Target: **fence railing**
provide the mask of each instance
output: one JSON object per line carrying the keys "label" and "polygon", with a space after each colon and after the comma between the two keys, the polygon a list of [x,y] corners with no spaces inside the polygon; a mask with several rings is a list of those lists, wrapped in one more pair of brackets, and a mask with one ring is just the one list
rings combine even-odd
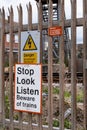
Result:
{"label": "fence railing", "polygon": [[[5,20],[5,8],[1,9],[0,14],[0,67],[0,124],[2,128],[2,129],[17,130],[17,129],[24,130],[29,130],[27,129],[34,130],[59,130],[57,129],[64,130],[65,128],[65,116],[64,118],[65,110],[65,99],[64,95],[65,91],[65,85],[66,87],[64,76],[65,76],[64,55],[64,30],[65,26],[66,28],[70,27],[71,29],[71,84],[69,90],[70,88],[71,93],[70,100],[71,98],[70,108],[71,106],[71,111],[69,111],[71,115],[69,119],[70,124],[67,125],[70,126],[70,129],[74,130],[78,129],[77,112],[77,93],[76,72],[76,27],[78,26],[82,26],[83,28],[83,86],[83,93],[84,97],[83,108],[83,113],[84,119],[83,117],[84,123],[82,128],[86,130],[87,128],[87,64],[86,66],[87,58],[87,7],[86,9],[87,4],[87,0],[83,0],[83,18],[76,18],[76,0],[72,0],[71,9],[71,19],[65,19],[65,14],[64,10],[65,0],[62,0],[58,1],[59,14],[60,14],[59,18],[57,21],[53,21],[52,0],[49,0],[48,17],[48,24],[47,22],[43,22],[42,15],[42,5],[41,0],[40,0],[38,4],[37,3],[38,17],[38,23],[34,24],[33,22],[32,24],[32,8],[31,4],[27,5],[27,9],[28,23],[29,24],[23,25],[23,13],[22,9],[23,9],[21,5],[17,8],[18,10],[18,21],[16,24],[14,21],[14,13],[15,13],[12,7],[9,10],[9,16],[10,20],[9,22]],[[14,36],[17,35],[18,37],[18,61],[16,62],[20,63],[21,56],[20,52],[21,44],[21,31],[39,30],[40,32],[40,57],[41,57],[40,61],[42,64],[42,30],[46,29],[53,26],[62,26],[62,35],[58,37],[60,38],[59,47],[59,81],[57,88],[58,89],[59,89],[59,96],[57,93],[58,99],[58,103],[54,105],[53,82],[53,50],[52,37],[48,36],[48,82],[46,87],[48,92],[47,99],[46,97],[47,102],[45,106],[47,109],[40,114],[42,115],[28,113],[18,112],[14,111],[14,87],[13,66],[13,58],[14,60],[13,54],[13,50]],[[4,76],[5,62],[5,44],[6,36],[8,33],[10,37],[9,52],[9,81],[6,81]],[[55,119],[55,122],[57,122],[57,127],[53,127],[54,121],[54,111],[56,105],[58,105],[57,107],[59,111],[59,113],[57,119]],[[45,117],[42,116],[45,114],[43,113],[47,111],[47,115],[46,122],[43,121]],[[44,99],[42,98],[43,102],[42,107],[43,110],[45,109],[43,103],[44,105]]]}

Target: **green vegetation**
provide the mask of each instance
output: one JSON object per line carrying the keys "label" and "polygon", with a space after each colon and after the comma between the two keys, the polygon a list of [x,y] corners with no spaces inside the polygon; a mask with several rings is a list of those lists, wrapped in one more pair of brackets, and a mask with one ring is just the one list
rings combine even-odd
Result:
{"label": "green vegetation", "polygon": [[[10,107],[9,100],[9,95],[8,92],[5,96],[5,117],[8,118],[9,118],[9,109],[10,111],[9,105]],[[83,92],[82,90],[78,90],[77,93],[77,102],[83,102],[83,95],[84,97]],[[68,129],[71,129],[71,122],[67,119],[65,119],[64,122],[64,127]],[[64,94],[64,98],[67,99],[71,99],[71,92],[69,91],[65,91]],[[60,91],[59,87],[53,87],[53,94],[55,94],[59,95],[59,91]],[[53,119],[53,127],[59,127],[59,120],[55,119],[54,121]],[[48,87],[46,86],[44,87],[43,85],[42,91],[43,93],[48,94]],[[46,102],[45,102],[47,98],[46,97],[44,101],[44,97],[43,100],[42,104],[44,108],[46,104]],[[18,116],[17,113],[14,113],[14,119],[17,120],[18,120]],[[48,122],[44,119],[43,118],[43,123],[44,125],[48,125]],[[14,129],[17,130],[19,129]]]}
{"label": "green vegetation", "polygon": [[[58,87],[54,87],[53,90],[53,94],[59,94],[60,89]],[[64,97],[66,98],[70,98],[71,97],[71,93],[67,91],[64,92]],[[43,87],[43,93],[49,94],[48,93],[48,88],[47,87]]]}
{"label": "green vegetation", "polygon": [[67,91],[64,92],[64,97],[66,98],[70,98],[71,97],[71,93]]}
{"label": "green vegetation", "polygon": [[44,121],[43,120],[43,125],[48,125],[48,122]]}
{"label": "green vegetation", "polygon": [[[72,128],[71,127],[71,122],[67,120],[69,119],[65,119],[64,122],[64,127],[68,129]],[[59,127],[59,121],[58,120],[54,120],[53,123],[53,127]]]}
{"label": "green vegetation", "polygon": [[53,123],[53,127],[59,127],[59,121],[58,120],[54,120]]}
{"label": "green vegetation", "polygon": [[77,102],[81,102],[82,104],[83,100],[83,91],[80,91],[77,95]]}
{"label": "green vegetation", "polygon": [[64,127],[68,129],[72,128],[71,127],[71,122],[67,120],[69,119],[65,119],[64,123]]}
{"label": "green vegetation", "polygon": [[6,60],[4,66],[4,67],[8,67],[9,65],[9,60]]}
{"label": "green vegetation", "polygon": [[55,87],[54,89],[53,87],[53,94],[59,94],[59,88]]}
{"label": "green vegetation", "polygon": [[5,117],[8,118],[9,118],[9,99],[7,95],[5,97]]}
{"label": "green vegetation", "polygon": [[16,120],[18,120],[18,115],[16,113],[14,116],[15,121]]}
{"label": "green vegetation", "polygon": [[42,92],[48,94],[48,88],[47,87],[43,87],[43,88]]}
{"label": "green vegetation", "polygon": [[[53,94],[59,94],[59,88],[55,87],[54,89],[53,87]],[[43,87],[43,88],[42,92],[46,94],[48,94],[48,88],[47,87]]]}

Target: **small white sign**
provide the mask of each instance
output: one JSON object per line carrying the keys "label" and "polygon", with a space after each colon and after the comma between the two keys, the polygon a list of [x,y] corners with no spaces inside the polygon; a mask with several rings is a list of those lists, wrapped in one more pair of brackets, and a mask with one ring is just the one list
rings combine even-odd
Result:
{"label": "small white sign", "polygon": [[42,77],[41,79],[42,76],[41,75],[42,66],[40,64],[36,65],[37,64],[30,65],[32,64],[28,65],[30,64],[16,64],[15,67],[15,94],[14,109],[20,111],[30,112],[37,113],[41,113],[41,97],[42,93],[41,88],[42,84],[41,81]]}

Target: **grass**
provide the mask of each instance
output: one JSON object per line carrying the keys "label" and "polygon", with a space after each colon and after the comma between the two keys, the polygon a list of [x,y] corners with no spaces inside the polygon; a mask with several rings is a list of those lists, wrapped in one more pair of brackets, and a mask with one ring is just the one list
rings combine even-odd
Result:
{"label": "grass", "polygon": [[59,127],[59,121],[58,120],[54,120],[53,123],[53,127]]}
{"label": "grass", "polygon": [[48,94],[48,88],[47,87],[43,87],[42,92]]}
{"label": "grass", "polygon": [[77,102],[81,102],[82,104],[83,100],[83,91],[79,91],[77,95]]}
{"label": "grass", "polygon": [[57,88],[53,88],[53,94],[59,94],[59,88],[55,87]]}
{"label": "grass", "polygon": [[[9,100],[8,95],[5,95],[5,110],[6,114],[5,112],[6,116],[5,114],[6,118],[9,118]],[[78,90],[77,93],[77,102],[83,102],[83,95],[84,97],[83,92],[82,90]],[[71,122],[67,119],[65,119],[64,122],[64,127],[68,129],[72,128],[71,127]],[[70,99],[71,97],[71,92],[67,91],[65,91],[64,94],[64,98],[66,99]],[[54,87],[53,90],[53,94],[58,94],[59,96],[59,92],[61,90],[57,87]],[[59,127],[59,121],[55,119],[54,121],[53,119],[53,127]],[[46,86],[44,87],[43,85],[43,89],[42,92],[48,94],[48,87]],[[15,120],[18,120],[18,115],[15,114],[14,117]],[[49,125],[48,124],[45,120],[44,123],[45,125]],[[45,106],[45,102],[43,99],[43,106]],[[16,129],[15,128],[15,130],[16,130]]]}
{"label": "grass", "polygon": [[[53,87],[53,94],[59,94],[59,88],[55,87],[54,89]],[[43,87],[43,91],[42,89],[43,93],[49,94],[48,93],[48,88],[47,87]]]}
{"label": "grass", "polygon": [[67,91],[64,92],[64,97],[66,98],[70,98],[71,97],[71,93]]}
{"label": "grass", "polygon": [[5,117],[8,118],[9,118],[9,99],[7,95],[5,97]]}
{"label": "grass", "polygon": [[[64,122],[64,127],[68,129],[72,128],[71,127],[71,122],[67,119],[65,119]],[[58,120],[54,120],[53,123],[53,127],[59,127],[59,121]]]}
{"label": "grass", "polygon": [[71,122],[67,120],[69,119],[65,119],[64,123],[64,127],[68,129],[72,128],[71,127]]}

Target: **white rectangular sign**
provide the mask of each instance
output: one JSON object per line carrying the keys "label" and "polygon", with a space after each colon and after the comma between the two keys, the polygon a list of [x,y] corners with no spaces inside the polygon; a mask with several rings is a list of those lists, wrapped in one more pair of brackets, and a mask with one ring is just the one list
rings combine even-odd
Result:
{"label": "white rectangular sign", "polygon": [[26,63],[33,64],[40,63],[40,31],[36,31],[38,30],[34,31],[31,31],[21,32],[21,63]]}
{"label": "white rectangular sign", "polygon": [[42,77],[41,79],[41,74],[42,66],[40,64],[36,65],[36,64],[31,65],[27,64],[16,64],[15,67],[15,95],[14,108],[15,110],[28,112],[41,113],[41,97],[42,93],[41,88],[42,85],[41,84],[42,80],[41,82]]}

